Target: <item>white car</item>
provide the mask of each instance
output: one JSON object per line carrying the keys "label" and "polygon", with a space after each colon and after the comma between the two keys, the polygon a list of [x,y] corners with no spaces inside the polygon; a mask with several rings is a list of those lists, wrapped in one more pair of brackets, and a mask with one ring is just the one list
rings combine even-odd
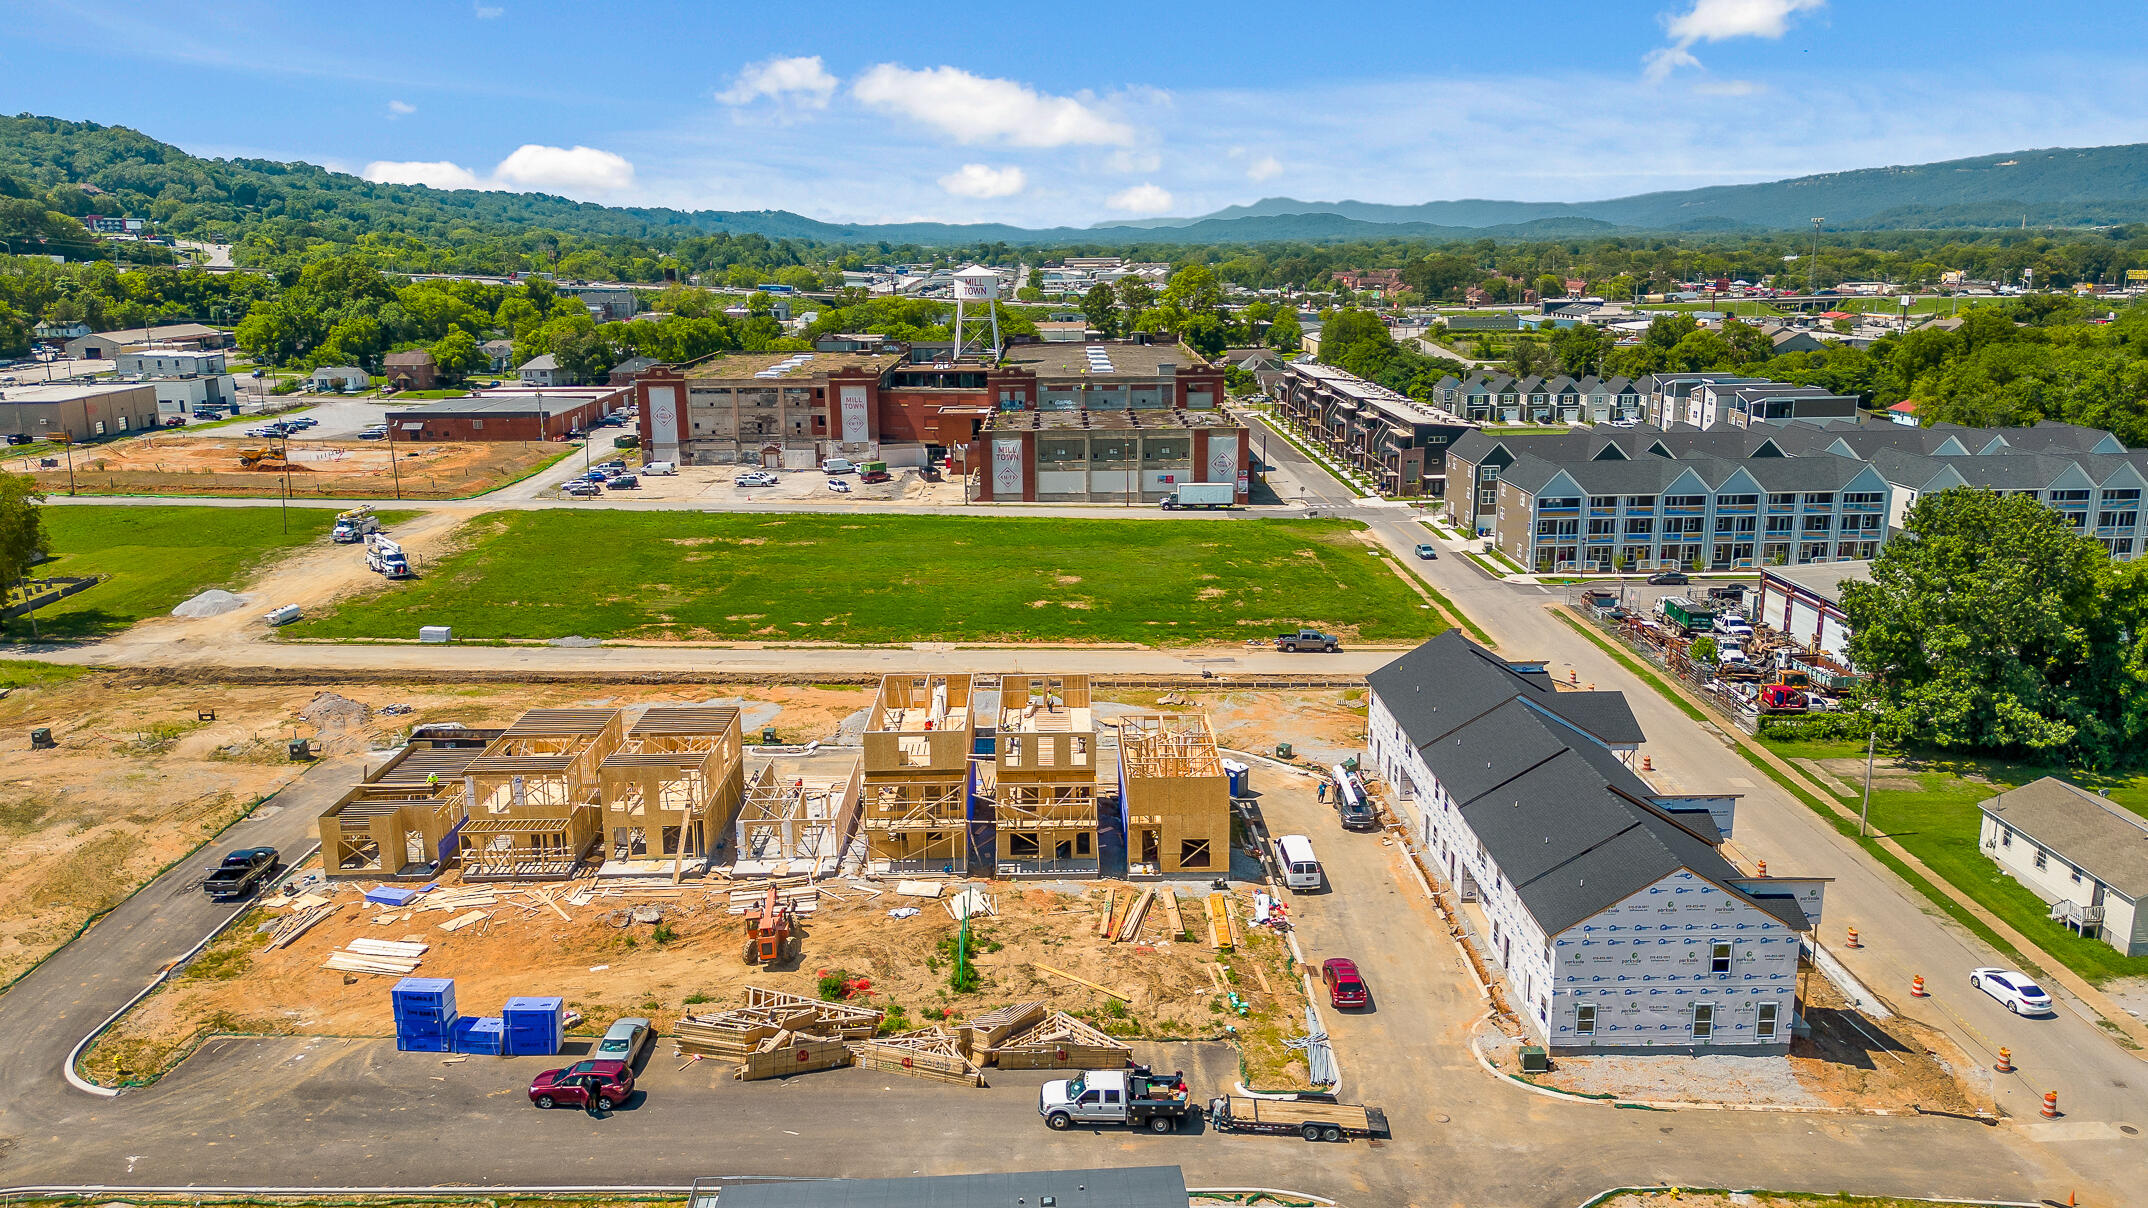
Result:
{"label": "white car", "polygon": [[2014,971],[1988,967],[1971,970],[1970,985],[1990,995],[2016,1015],[2047,1014],[2053,1012],[2053,1002],[2050,995],[2024,974]]}
{"label": "white car", "polygon": [[734,480],[735,486],[743,487],[772,486],[778,485],[778,479],[775,474],[765,471],[750,471],[736,476]]}
{"label": "white car", "polygon": [[830,478],[827,483],[827,490],[836,493],[852,493],[852,485],[844,480]]}

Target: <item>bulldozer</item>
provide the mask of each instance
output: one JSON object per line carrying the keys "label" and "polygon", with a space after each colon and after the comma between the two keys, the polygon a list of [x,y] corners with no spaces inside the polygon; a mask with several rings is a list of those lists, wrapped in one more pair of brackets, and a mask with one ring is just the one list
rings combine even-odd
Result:
{"label": "bulldozer", "polygon": [[769,888],[762,902],[748,910],[745,916],[744,960],[748,965],[759,964],[768,966],[799,959],[802,948],[802,940],[793,903],[783,900],[777,888]]}
{"label": "bulldozer", "polygon": [[288,468],[290,464],[286,458],[283,450],[271,446],[242,448],[237,452],[241,467],[245,469],[266,469],[271,470]]}

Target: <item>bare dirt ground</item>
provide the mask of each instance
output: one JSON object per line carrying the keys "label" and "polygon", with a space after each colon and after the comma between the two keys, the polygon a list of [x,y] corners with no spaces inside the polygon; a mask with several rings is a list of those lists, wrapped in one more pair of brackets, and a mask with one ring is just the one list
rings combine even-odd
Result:
{"label": "bare dirt ground", "polygon": [[[802,960],[794,967],[757,968],[741,960],[744,919],[728,912],[731,884],[695,885],[676,895],[604,897],[561,908],[568,918],[519,894],[503,898],[484,921],[447,933],[439,928],[457,913],[364,906],[359,886],[328,891],[344,908],[283,949],[268,952],[256,927],[279,912],[274,906],[252,913],[170,984],[121,1021],[85,1058],[88,1070],[112,1082],[155,1076],[207,1031],[377,1036],[392,1032],[387,995],[395,977],[340,973],[319,967],[330,953],[354,938],[417,939],[429,944],[417,975],[454,978],[460,1012],[489,1015],[513,995],[560,995],[583,1019],[575,1034],[596,1034],[623,1015],[653,1018],[662,1033],[683,1014],[719,1011],[739,1003],[748,984],[814,997],[823,975],[866,979],[871,987],[855,996],[913,1026],[955,1021],[1010,1002],[1042,1001],[1129,1039],[1215,1038],[1231,1027],[1275,1031],[1303,1012],[1303,997],[1285,945],[1265,932],[1247,937],[1237,953],[1217,954],[1202,940],[1168,934],[1162,907],[1152,909],[1138,941],[1113,945],[1097,935],[1104,885],[991,883],[998,916],[972,920],[971,944],[982,987],[962,994],[948,988],[957,926],[941,902],[898,897],[886,882],[877,896],[837,881],[805,922]],[[1290,1055],[1277,1041],[1260,1074],[1265,1082],[1288,1080]],[[1035,967],[1038,961],[1124,995],[1124,1002]],[[658,923],[632,923],[627,912],[639,904],[662,912]],[[1198,918],[1190,887],[1182,915],[1190,927]],[[1250,1010],[1242,1019],[1227,1000],[1234,991]],[[911,918],[890,918],[901,907],[919,908]],[[1241,917],[1250,917],[1250,895],[1241,895]]]}
{"label": "bare dirt ground", "polygon": [[1292,743],[1294,763],[1326,765],[1365,752],[1367,701],[1364,689],[1298,689],[1288,690],[1177,691],[1173,692],[1104,691],[1098,699],[1139,711],[1207,711],[1221,746],[1272,757],[1278,740]]}
{"label": "bare dirt ground", "polygon": [[[294,496],[384,498],[395,494],[399,477],[401,497],[416,499],[452,498],[478,494],[519,478],[562,453],[565,447],[554,443],[496,442],[435,442],[394,445],[393,470],[387,442],[291,441],[290,491]],[[279,495],[284,489],[283,463],[264,463],[275,468],[245,469],[240,467],[239,450],[272,445],[267,440],[150,435],[79,451],[74,458],[74,489],[95,492],[186,495]],[[63,458],[61,467],[40,469],[35,477],[45,489],[67,490],[70,477]]]}
{"label": "bare dirt ground", "polygon": [[[394,744],[416,722],[458,721],[477,726],[502,724],[528,708],[569,704],[718,703],[740,705],[755,737],[763,725],[775,725],[784,742],[829,738],[870,699],[863,688],[709,685],[338,684],[339,693],[372,711],[354,725],[335,727],[336,710],[314,710],[318,723],[302,716],[323,689],[316,685],[156,684],[143,677],[94,673],[77,680],[14,690],[0,702],[0,850],[0,985],[4,985],[70,937],[88,918],[108,908],[298,774],[282,747],[291,736],[321,737],[320,754],[338,754]],[[58,750],[30,751],[27,732],[33,726],[52,727]],[[383,715],[387,705],[408,705],[409,714]],[[253,610],[187,624],[210,625]],[[199,720],[202,709],[215,712],[215,721]]]}
{"label": "bare dirt ground", "polygon": [[[1812,1026],[1812,1035],[1794,1040],[1788,1058],[1730,1056],[1556,1057],[1552,1073],[1533,1078],[1539,1084],[1580,1093],[1652,1101],[1713,1102],[1832,1109],[1874,1109],[1974,1115],[1993,1111],[1988,1074],[1942,1033],[1900,1017],[1879,1021],[1858,1013],[1824,976],[1807,978],[1801,1012]],[[1505,1043],[1493,1051],[1494,1064],[1509,1072],[1519,1068],[1514,1043]]]}
{"label": "bare dirt ground", "polygon": [[1790,1193],[1669,1190],[1624,1193],[1603,1201],[1598,1208],[1821,1208],[1828,1205],[1834,1208],[1970,1208],[1968,1204],[1953,1205],[1948,1202],[1921,1199],[1907,1200],[1885,1197],[1844,1196]]}

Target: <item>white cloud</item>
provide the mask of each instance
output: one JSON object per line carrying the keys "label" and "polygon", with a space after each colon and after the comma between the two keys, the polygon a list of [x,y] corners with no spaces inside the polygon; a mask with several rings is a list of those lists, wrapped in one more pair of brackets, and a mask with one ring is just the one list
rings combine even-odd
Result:
{"label": "white cloud", "polygon": [[938,179],[942,188],[952,195],[982,199],[1012,196],[1023,191],[1027,185],[1026,175],[1020,167],[993,168],[983,164],[971,163],[963,165],[958,171]]}
{"label": "white cloud", "polygon": [[962,143],[999,142],[1022,147],[1055,147],[1071,145],[1125,145],[1133,142],[1133,128],[1102,113],[1081,99],[1046,95],[1015,81],[983,77],[949,66],[917,70],[886,62],[870,69],[855,82],[852,92],[860,101],[885,111],[900,114],[937,129]]}
{"label": "white cloud", "polygon": [[1105,162],[1106,169],[1117,174],[1136,175],[1156,172],[1161,167],[1161,156],[1153,152],[1143,152],[1121,149],[1108,155]]}
{"label": "white cloud", "polygon": [[825,69],[822,58],[818,55],[770,59],[747,66],[734,78],[731,87],[717,94],[717,100],[729,105],[746,105],[760,98],[788,99],[813,108],[824,108],[840,82]]}
{"label": "white cloud", "polygon": [[374,161],[366,165],[362,173],[364,179],[375,182],[411,185],[424,185],[439,189],[477,189],[486,187],[485,183],[468,169],[449,161]]}
{"label": "white cloud", "polygon": [[1759,95],[1768,91],[1767,85],[1756,81],[1739,79],[1699,81],[1692,86],[1696,94],[1713,97],[1735,98]]}
{"label": "white cloud", "polygon": [[1653,82],[1661,81],[1677,68],[1699,66],[1689,49],[1698,42],[1714,42],[1747,37],[1779,39],[1787,32],[1793,16],[1823,8],[1827,0],[1692,0],[1692,7],[1684,13],[1672,15],[1664,24],[1673,44],[1649,52],[1644,58],[1644,77]]}
{"label": "white cloud", "polygon": [[1281,174],[1284,170],[1283,164],[1274,155],[1263,155],[1251,163],[1247,168],[1246,175],[1249,180],[1256,182],[1263,182]]}
{"label": "white cloud", "polygon": [[501,17],[504,13],[504,7],[498,6],[491,6],[474,2],[473,8],[476,18],[482,20],[489,20]]}
{"label": "white cloud", "polygon": [[1173,204],[1173,198],[1170,192],[1152,183],[1144,183],[1113,194],[1106,199],[1106,206],[1116,212],[1142,216],[1161,214],[1169,210]]}
{"label": "white cloud", "polygon": [[391,99],[387,105],[391,118],[410,115],[417,111],[417,106],[398,99]]}
{"label": "white cloud", "polygon": [[629,161],[613,153],[579,145],[568,148],[525,143],[497,166],[494,175],[497,180],[528,188],[572,194],[591,192],[607,193],[626,190],[634,185],[634,167]]}

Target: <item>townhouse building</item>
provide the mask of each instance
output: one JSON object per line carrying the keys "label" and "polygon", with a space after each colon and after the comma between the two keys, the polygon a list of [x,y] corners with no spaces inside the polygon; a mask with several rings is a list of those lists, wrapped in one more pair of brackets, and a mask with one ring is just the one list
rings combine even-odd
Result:
{"label": "townhouse building", "polygon": [[1444,377],[1435,388],[1434,399],[1438,406],[1473,423],[1611,423],[1636,419],[1642,414],[1645,399],[1637,385],[1622,375],[1604,379],[1589,375],[1578,378],[1566,375],[1517,380],[1502,373],[1478,373],[1464,378]]}
{"label": "townhouse building", "polygon": [[1371,478],[1383,495],[1410,497],[1444,495],[1447,482],[1447,450],[1456,439],[1476,429],[1474,424],[1450,411],[1415,400],[1331,366],[1305,361],[1286,365],[1275,389],[1278,412],[1333,456]]}
{"label": "townhouse building", "polygon": [[1884,448],[1873,455],[1871,464],[1885,477],[1893,491],[1889,525],[1899,530],[1910,507],[1923,495],[1956,487],[1974,487],[2005,495],[2027,495],[2056,511],[2074,532],[2096,538],[2116,560],[2131,560],[2148,551],[2148,528],[2143,527],[2142,493],[2148,489],[2148,454],[2067,454],[2002,452],[1980,456],[1923,456]]}
{"label": "townhouse building", "polygon": [[1514,1008],[1535,1039],[1559,1052],[1785,1053],[1798,1007],[1796,975],[1802,936],[1821,921],[1824,879],[1747,876],[1719,850],[1735,829],[1735,793],[1663,793],[1631,769],[1632,752],[1645,737],[1622,693],[1560,691],[1539,663],[1509,662],[1450,630],[1369,676],[1369,767],[1392,788],[1398,814],[1438,876],[1455,889],[1481,952],[1505,974]]}

